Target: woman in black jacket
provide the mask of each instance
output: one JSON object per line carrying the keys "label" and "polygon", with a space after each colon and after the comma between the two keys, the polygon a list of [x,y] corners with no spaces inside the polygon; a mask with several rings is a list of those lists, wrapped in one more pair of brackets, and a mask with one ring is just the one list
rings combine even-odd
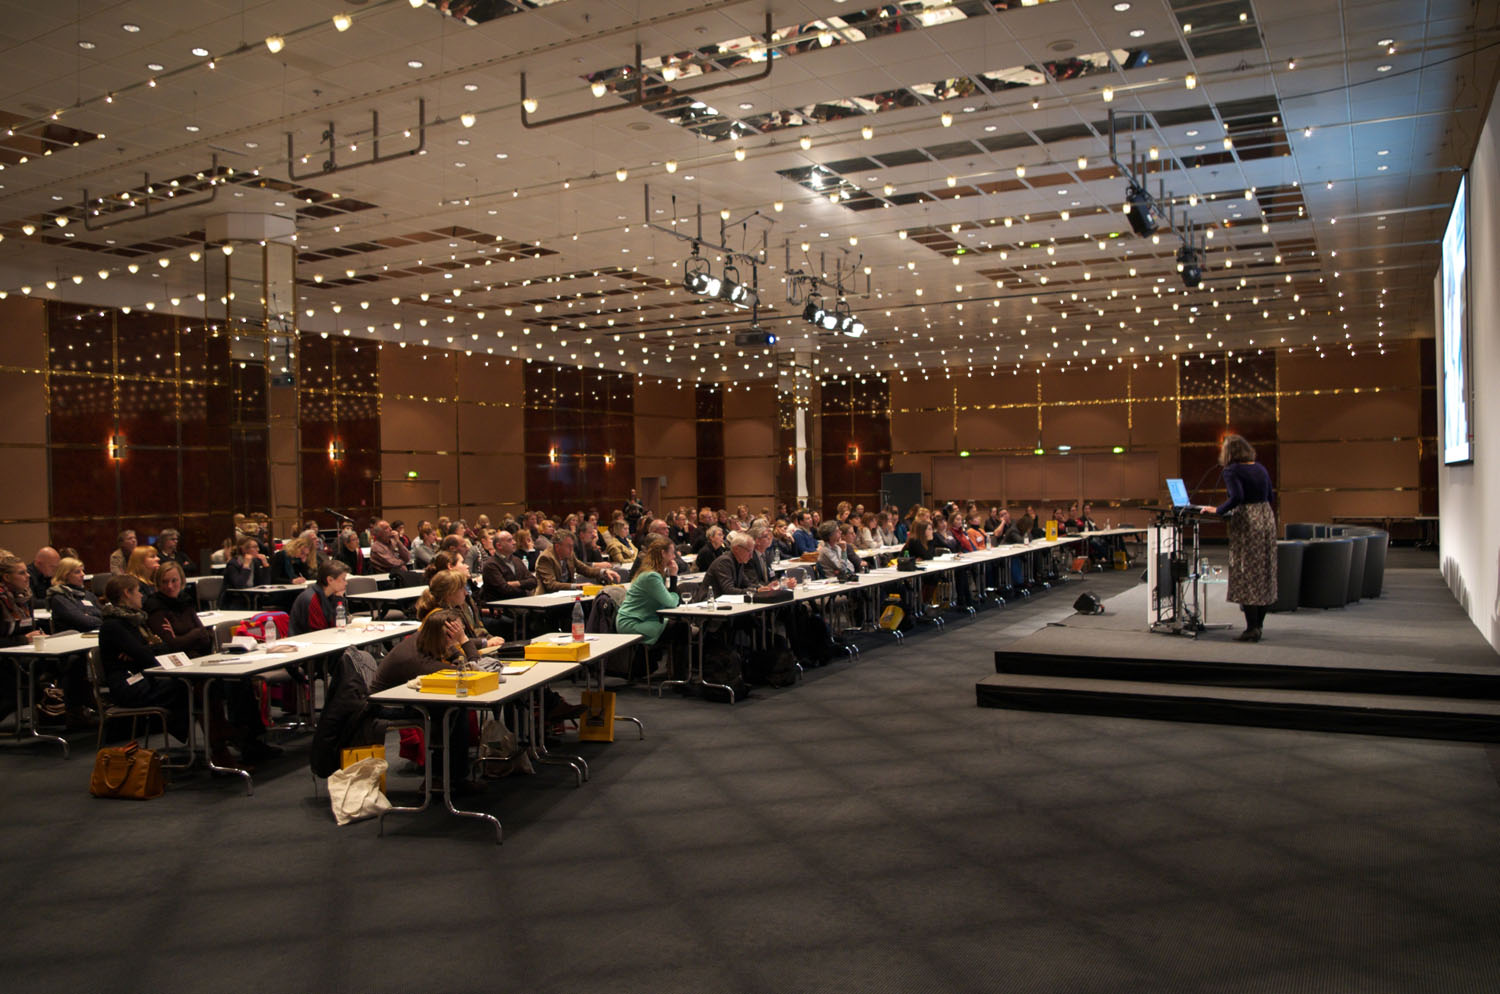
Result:
{"label": "woman in black jacket", "polygon": [[269,559],[260,552],[258,541],[253,536],[240,538],[236,548],[236,555],[226,562],[224,573],[224,593],[222,601],[227,609],[248,609],[250,605],[244,595],[232,593],[233,590],[265,585],[271,583]]}
{"label": "woman in black jacket", "polygon": [[104,679],[114,702],[127,707],[161,707],[167,709],[167,728],[180,741],[188,741],[188,704],[186,688],[177,680],[146,677],[144,671],[157,666],[156,656],[171,651],[148,626],[139,579],[128,574],[112,576],[106,587],[102,624],[99,636],[99,650]]}
{"label": "woman in black jacket", "polygon": [[167,562],[158,567],[154,581],[156,590],[144,598],[143,609],[147,615],[147,627],[161,639],[165,652],[181,651],[192,657],[207,655],[213,651],[213,631],[202,624],[197,614],[196,599],[185,591],[185,580],[181,566],[174,562]]}
{"label": "woman in black jacket", "polygon": [[900,554],[921,560],[931,560],[934,556],[934,552],[930,538],[931,523],[928,519],[918,519],[911,522],[909,536]]}
{"label": "woman in black jacket", "polygon": [[102,623],[102,613],[100,605],[84,582],[84,567],[80,560],[71,557],[60,560],[46,595],[47,608],[51,613],[52,631],[75,630],[81,632],[98,630]]}

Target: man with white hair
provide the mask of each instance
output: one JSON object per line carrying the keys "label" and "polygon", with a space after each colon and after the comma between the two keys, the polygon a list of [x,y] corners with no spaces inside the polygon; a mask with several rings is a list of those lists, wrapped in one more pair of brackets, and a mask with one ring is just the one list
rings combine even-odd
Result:
{"label": "man with white hair", "polygon": [[729,554],[717,557],[706,572],[703,581],[714,596],[758,592],[768,592],[777,588],[773,584],[760,582],[759,569],[750,562],[755,556],[755,540],[749,533],[737,531],[731,534],[729,540]]}

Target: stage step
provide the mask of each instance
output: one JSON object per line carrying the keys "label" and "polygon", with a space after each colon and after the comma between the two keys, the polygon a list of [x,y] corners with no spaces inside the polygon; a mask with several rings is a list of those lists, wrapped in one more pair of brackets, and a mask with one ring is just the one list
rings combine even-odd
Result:
{"label": "stage step", "polygon": [[[1500,669],[1457,665],[1434,669],[1414,669],[1398,659],[1387,660],[1373,654],[1321,653],[1316,661],[1292,658],[1292,653],[1271,654],[1266,647],[1232,645],[1220,647],[1203,646],[1206,652],[1220,651],[1219,659],[1162,658],[1122,655],[1096,655],[1000,650],[995,653],[996,673],[1219,687],[1259,688],[1500,701]],[[1251,662],[1222,658],[1231,654],[1246,655],[1256,660]]]}
{"label": "stage step", "polygon": [[1500,701],[1268,687],[1243,687],[1010,673],[985,678],[976,685],[977,703],[983,707],[1302,729],[1472,741],[1500,741]]}

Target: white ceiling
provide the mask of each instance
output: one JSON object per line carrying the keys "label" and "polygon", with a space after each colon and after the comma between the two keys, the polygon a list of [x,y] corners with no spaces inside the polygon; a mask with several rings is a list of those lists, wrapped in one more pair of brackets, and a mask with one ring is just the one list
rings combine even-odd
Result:
{"label": "white ceiling", "polygon": [[[13,137],[0,184],[0,290],[190,313],[204,280],[186,242],[136,258],[119,249],[203,230],[207,217],[228,212],[293,213],[300,203],[286,191],[226,182],[213,203],[87,232],[78,211],[85,188],[94,197],[208,169],[212,155],[237,172],[288,182],[287,133],[293,135],[299,186],[374,206],[341,216],[298,218],[303,253],[453,227],[480,233],[302,262],[301,328],[383,341],[405,340],[712,380],[773,376],[760,351],[734,348],[725,330],[746,327],[750,314],[691,298],[680,286],[689,245],[642,221],[693,231],[701,205],[706,241],[719,242],[719,210],[749,221],[725,234],[734,250],[769,249],[757,269],[764,326],[835,373],[1046,362],[1130,363],[1192,351],[1287,344],[1347,347],[1428,333],[1436,242],[1495,80],[1496,3],[1135,0],[1121,13],[1112,0],[1067,0],[1000,11],[985,0],[929,3],[950,22],[821,48],[815,20],[852,16],[863,0],[773,4],[775,27],[799,26],[813,49],[774,60],[770,77],[717,89],[704,102],[737,119],[1097,52],[1144,48],[1167,61],[714,142],[633,106],[549,127],[522,127],[518,77],[540,101],[537,118],[622,106],[619,96],[592,97],[585,75],[632,64],[637,41],[648,60],[763,31],[766,4],[564,1],[471,27],[404,0],[341,4],[303,0],[138,0],[78,7],[0,0],[0,111],[29,122],[61,109],[60,124],[107,136],[42,157]],[[1108,112],[1183,115],[1185,123],[1144,122],[1137,143],[1159,148],[1166,190],[1195,223],[1215,225],[1204,289],[1185,295],[1172,257],[1178,238],[1164,229],[1159,244],[1133,236],[1121,212],[1125,179],[1106,173],[1106,141],[1091,131],[1065,138],[1050,129],[1102,125]],[[782,176],[780,171],[1019,134],[1025,145],[889,166],[845,167],[852,193],[927,192],[938,198],[856,212]],[[815,333],[785,296],[788,247],[793,270],[848,275],[848,302],[870,329],[860,341]],[[1268,100],[1289,154],[1255,158],[1243,133],[1230,157],[1194,167],[1182,161],[1219,153],[1236,101]],[[426,101],[427,153],[321,176],[320,134],[333,123],[342,165],[368,157],[372,110],[380,113],[383,154],[414,146],[418,99]],[[678,79],[679,90],[758,74],[759,64]],[[1216,20],[1260,30],[1211,55]],[[1276,188],[1291,210],[1261,233],[1260,214]],[[453,258],[468,267],[390,278],[383,274]],[[922,228],[949,239],[933,248],[899,236]],[[549,254],[509,261],[516,241],[542,246]],[[951,200],[954,191],[995,183],[1005,188]],[[328,19],[342,9],[355,19],[341,34]],[[260,41],[274,32],[287,38],[275,56]],[[379,280],[341,285],[347,268]],[[50,223],[60,209],[75,218],[64,230]],[[165,253],[172,268],[144,265]],[[622,280],[614,266],[649,279]]]}

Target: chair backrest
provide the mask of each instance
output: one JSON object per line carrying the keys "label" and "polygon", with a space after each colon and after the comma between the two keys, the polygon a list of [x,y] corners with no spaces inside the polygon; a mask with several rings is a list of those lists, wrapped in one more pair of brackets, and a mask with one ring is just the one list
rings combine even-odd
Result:
{"label": "chair backrest", "polygon": [[108,704],[102,666],[102,660],[99,648],[95,645],[87,652],[87,672],[93,695],[96,710],[102,722],[108,708]]}
{"label": "chair backrest", "polygon": [[372,593],[378,590],[378,582],[374,577],[366,576],[356,576],[350,575],[347,582],[346,594],[353,594]]}
{"label": "chair backrest", "polygon": [[419,570],[402,570],[395,574],[400,587],[428,586],[428,581],[424,572]]}
{"label": "chair backrest", "polygon": [[219,604],[224,585],[224,577],[217,575],[203,576],[196,579],[195,588],[195,595],[200,609],[217,609]]}
{"label": "chair backrest", "polygon": [[113,575],[107,571],[104,572],[93,574],[90,581],[91,588],[96,598],[103,599],[106,585]]}
{"label": "chair backrest", "polygon": [[213,626],[215,646],[222,646],[233,639],[235,628],[241,623],[233,620],[219,622]]}

